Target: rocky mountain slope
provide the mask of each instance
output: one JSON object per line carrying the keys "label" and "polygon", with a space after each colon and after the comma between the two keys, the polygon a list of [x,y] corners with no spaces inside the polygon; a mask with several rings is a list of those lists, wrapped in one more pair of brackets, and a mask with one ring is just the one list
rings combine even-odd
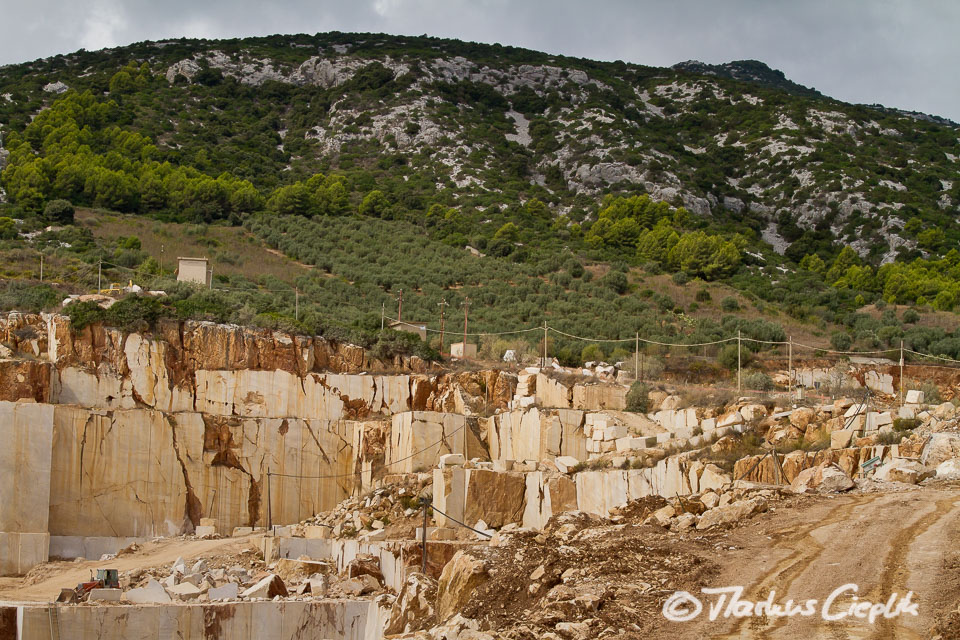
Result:
{"label": "rocky mountain slope", "polygon": [[939,225],[953,238],[960,188],[957,178],[960,143],[955,126],[833,100],[793,83],[761,63],[748,61],[715,66],[687,62],[668,69],[574,59],[512,48],[436,39],[334,33],[237,40],[148,42],[100,52],[80,52],[0,69],[0,123],[5,131],[20,131],[37,111],[67,89],[105,91],[129,112],[129,127],[152,137],[163,157],[215,174],[225,170],[265,188],[316,172],[367,169],[374,180],[410,184],[404,205],[414,210],[440,198],[460,207],[499,207],[534,197],[578,223],[591,218],[590,204],[607,191],[643,192],[718,220],[747,221],[781,252],[792,243],[813,244],[818,229],[877,261],[917,247],[918,232]]}

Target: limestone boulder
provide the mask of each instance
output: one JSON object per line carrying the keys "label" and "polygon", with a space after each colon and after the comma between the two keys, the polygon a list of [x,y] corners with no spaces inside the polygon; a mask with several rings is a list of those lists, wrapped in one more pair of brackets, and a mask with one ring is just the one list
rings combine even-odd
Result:
{"label": "limestone boulder", "polygon": [[776,445],[780,444],[801,438],[805,434],[800,429],[792,425],[775,428],[772,428],[767,432],[766,439],[769,443]]}
{"label": "limestone boulder", "polygon": [[125,599],[129,602],[136,604],[166,604],[172,601],[171,597],[164,588],[162,584],[156,580],[150,579],[144,587],[128,590],[124,595]]}
{"label": "limestone boulder", "polygon": [[419,573],[412,573],[407,577],[401,590],[391,609],[390,616],[384,633],[388,636],[396,634],[409,633],[426,627],[428,622],[434,618],[434,605],[437,595],[437,581],[426,575]]}
{"label": "limestone boulder", "polygon": [[817,471],[816,466],[803,470],[796,476],[790,486],[791,490],[797,493],[805,493],[812,490],[812,484]]}
{"label": "limestone boulder", "polygon": [[210,601],[225,600],[230,600],[238,598],[239,594],[239,587],[237,583],[229,582],[221,586],[212,588],[208,591],[207,596]]}
{"label": "limestone boulder", "polygon": [[700,475],[699,482],[699,491],[718,490],[732,482],[731,476],[719,467],[713,464],[706,464]]}
{"label": "limestone boulder", "polygon": [[719,504],[720,498],[718,494],[713,491],[707,491],[700,496],[700,501],[708,510],[714,508]]}
{"label": "limestone boulder", "polygon": [[948,419],[955,417],[957,413],[957,408],[952,402],[945,402],[935,407],[932,412],[933,416],[941,420]]}
{"label": "limestone boulder", "polygon": [[831,463],[819,465],[813,479],[813,486],[821,493],[843,492],[852,489],[856,486],[852,479],[837,464]]}
{"label": "limestone boulder", "polygon": [[938,467],[941,463],[954,458],[960,457],[960,434],[954,433],[933,433],[921,452],[920,461],[924,466]]}
{"label": "limestone boulder", "polygon": [[898,482],[909,484],[917,484],[938,472],[934,469],[921,464],[912,460],[897,458],[883,465],[877,469],[874,475],[874,479],[879,481]]}
{"label": "limestone boulder", "polygon": [[831,431],[831,449],[842,449],[849,446],[854,433],[853,429],[844,429],[840,430]]}
{"label": "limestone boulder", "polygon": [[255,584],[242,592],[241,596],[245,599],[260,598],[267,599],[271,599],[278,595],[284,597],[289,594],[282,579],[278,576],[274,574],[269,574]]}
{"label": "limestone boulder", "polygon": [[472,553],[461,550],[445,565],[437,585],[436,613],[438,621],[445,621],[463,608],[475,590],[489,579],[489,575],[485,560]]}
{"label": "limestone boulder", "polygon": [[660,410],[676,410],[681,408],[682,404],[682,399],[676,395],[664,396],[660,403]]}
{"label": "limestone boulder", "polygon": [[813,408],[807,407],[801,407],[791,412],[789,418],[790,424],[797,428],[805,430],[816,417],[816,412]]}
{"label": "limestone boulder", "polygon": [[735,410],[721,416],[717,422],[717,427],[724,427],[742,424],[744,421],[744,417],[740,411]]}
{"label": "limestone boulder", "polygon": [[379,584],[384,584],[384,578],[380,564],[379,559],[371,555],[362,555],[350,561],[344,571],[347,578],[354,578],[366,575],[370,576],[376,580]]}
{"label": "limestone boulder", "polygon": [[747,500],[738,501],[722,506],[718,506],[705,512],[700,518],[696,526],[697,530],[705,530],[716,526],[733,524],[755,513],[766,511],[767,504],[764,499],[758,497]]}
{"label": "limestone boulder", "polygon": [[764,405],[756,403],[751,403],[740,408],[740,413],[746,421],[751,421],[763,418],[767,416],[767,410]]}
{"label": "limestone boulder", "polygon": [[557,468],[560,473],[570,473],[572,469],[578,465],[580,461],[576,458],[571,456],[560,456],[555,458],[554,462]]}
{"label": "limestone boulder", "polygon": [[936,469],[936,477],[960,477],[960,458],[953,458],[939,464]]}
{"label": "limestone boulder", "polygon": [[373,577],[369,575],[361,575],[356,577],[346,579],[340,585],[341,589],[349,595],[358,596],[372,593],[380,589],[382,585]]}

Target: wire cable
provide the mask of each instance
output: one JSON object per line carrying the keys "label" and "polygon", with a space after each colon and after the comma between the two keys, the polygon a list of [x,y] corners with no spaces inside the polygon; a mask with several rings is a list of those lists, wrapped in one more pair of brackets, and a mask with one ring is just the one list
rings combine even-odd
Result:
{"label": "wire cable", "polygon": [[434,512],[439,514],[449,519],[460,526],[470,530],[489,539],[493,537],[492,534],[476,529],[437,509],[433,504],[428,502],[427,504],[432,508]]}

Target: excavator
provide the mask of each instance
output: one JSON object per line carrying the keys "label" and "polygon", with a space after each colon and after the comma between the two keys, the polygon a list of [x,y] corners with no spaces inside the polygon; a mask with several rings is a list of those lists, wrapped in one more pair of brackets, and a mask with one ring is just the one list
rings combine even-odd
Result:
{"label": "excavator", "polygon": [[66,588],[61,589],[61,592],[57,599],[58,603],[73,603],[85,601],[93,589],[106,588],[119,588],[119,575],[117,569],[97,569],[95,578],[91,572],[90,581],[79,583],[74,589]]}

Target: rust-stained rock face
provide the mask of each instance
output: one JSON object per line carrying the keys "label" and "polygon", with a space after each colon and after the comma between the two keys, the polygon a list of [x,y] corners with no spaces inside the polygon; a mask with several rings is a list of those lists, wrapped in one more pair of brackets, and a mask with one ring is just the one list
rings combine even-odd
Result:
{"label": "rust-stained rock face", "polygon": [[48,402],[51,394],[51,376],[55,374],[52,366],[48,363],[29,360],[0,360],[0,401],[33,400],[37,402]]}
{"label": "rust-stained rock face", "polygon": [[755,482],[788,484],[793,482],[803,470],[825,465],[836,464],[847,476],[856,477],[860,471],[860,465],[878,455],[883,461],[898,455],[909,455],[909,444],[906,449],[893,445],[838,449],[831,449],[807,452],[795,451],[780,457],[783,470],[782,481],[772,457],[767,455],[753,470],[760,456],[754,456],[740,459],[736,463],[733,476],[737,479],[746,474],[742,479]]}
{"label": "rust-stained rock face", "polygon": [[459,551],[445,567],[438,582],[436,609],[437,620],[442,622],[463,608],[475,589],[487,581],[489,576],[484,560],[478,556],[479,550]]}
{"label": "rust-stained rock face", "polygon": [[472,526],[482,518],[489,527],[499,528],[507,524],[522,521],[525,504],[526,481],[523,473],[497,472],[489,470],[475,469],[470,472],[468,490],[469,494],[464,507],[465,522]]}

